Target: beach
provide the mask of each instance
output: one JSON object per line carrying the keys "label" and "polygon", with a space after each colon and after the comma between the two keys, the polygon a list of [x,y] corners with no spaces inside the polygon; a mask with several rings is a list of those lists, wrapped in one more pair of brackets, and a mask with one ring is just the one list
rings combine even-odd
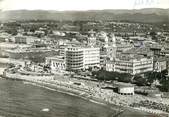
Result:
{"label": "beach", "polygon": [[[21,81],[8,80],[4,79],[0,79],[0,116],[5,117],[92,117],[109,117],[115,113],[109,106],[93,103],[87,100],[69,94],[63,93],[49,89],[44,88],[28,84],[26,84]],[[44,110],[48,110],[49,111],[44,111]]]}
{"label": "beach", "polygon": [[[97,83],[99,82],[85,80],[81,79],[73,78],[66,76],[58,74],[57,75],[45,76],[39,76],[23,75],[16,73],[13,74],[11,73],[6,72],[6,76],[5,78],[24,81],[24,83],[38,86],[52,90],[57,91],[71,95],[77,96],[92,102],[97,103],[104,105],[110,105],[114,111],[118,113],[122,113],[125,110],[132,109],[140,111],[147,113],[147,112],[150,113],[157,115],[165,114],[166,115],[164,112],[151,109],[141,108],[131,108],[130,105],[131,104],[134,102],[138,102],[141,100],[147,100],[150,98],[142,96],[144,97],[142,97],[137,95],[131,96],[121,95],[112,91],[113,90],[102,89],[101,87],[102,83]],[[79,84],[80,82],[80,86]]]}

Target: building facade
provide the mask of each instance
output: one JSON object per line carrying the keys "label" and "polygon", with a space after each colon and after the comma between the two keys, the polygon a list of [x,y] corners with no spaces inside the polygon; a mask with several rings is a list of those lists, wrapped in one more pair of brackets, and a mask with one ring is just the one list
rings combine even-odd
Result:
{"label": "building facade", "polygon": [[46,57],[46,65],[49,65],[51,69],[52,72],[56,72],[65,71],[66,69],[66,63],[64,57],[60,56],[56,56],[52,57]]}
{"label": "building facade", "polygon": [[35,42],[40,42],[40,39],[35,37],[29,36],[28,36],[19,35],[15,36],[13,41],[15,42],[13,43],[22,44],[33,44]]}
{"label": "building facade", "polygon": [[134,86],[119,86],[118,89],[118,93],[122,95],[134,95]]}
{"label": "building facade", "polygon": [[87,42],[88,46],[95,46],[96,44],[96,39],[95,32],[93,31],[89,31],[88,33],[89,35],[87,39]]}
{"label": "building facade", "polygon": [[90,67],[99,66],[100,64],[100,48],[82,47],[69,47],[68,49],[67,47],[66,56],[66,60],[67,70],[75,70],[86,69]]}
{"label": "building facade", "polygon": [[60,45],[59,48],[59,55],[62,56],[66,57],[66,52],[68,45]]}
{"label": "building facade", "polygon": [[115,71],[115,61],[106,61],[106,71],[112,72],[110,71]]}
{"label": "building facade", "polygon": [[153,69],[153,58],[149,57],[151,58],[143,57],[145,56],[130,57],[122,56],[121,58],[117,58],[116,60],[115,67],[114,71],[122,73],[129,73],[133,75],[138,74],[144,73],[150,71],[154,70]]}
{"label": "building facade", "polygon": [[83,65],[85,69],[91,67],[98,66],[99,68],[100,64],[100,48],[84,48],[83,51],[84,54],[83,59]]}
{"label": "building facade", "polygon": [[166,58],[160,57],[158,58],[154,58],[153,65],[153,70],[157,72],[161,72],[167,69],[167,63]]}

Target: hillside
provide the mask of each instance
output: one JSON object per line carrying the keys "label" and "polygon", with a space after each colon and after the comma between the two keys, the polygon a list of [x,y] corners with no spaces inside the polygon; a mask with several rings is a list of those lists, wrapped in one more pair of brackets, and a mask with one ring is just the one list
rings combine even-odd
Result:
{"label": "hillside", "polygon": [[80,11],[54,11],[36,10],[24,10],[6,11],[0,11],[0,19],[1,21],[12,20],[31,20],[35,19],[44,20],[85,20],[113,20],[124,21],[139,22],[153,23],[164,22],[169,22],[169,9],[164,9],[152,8],[148,8],[150,9],[131,10],[98,10]]}

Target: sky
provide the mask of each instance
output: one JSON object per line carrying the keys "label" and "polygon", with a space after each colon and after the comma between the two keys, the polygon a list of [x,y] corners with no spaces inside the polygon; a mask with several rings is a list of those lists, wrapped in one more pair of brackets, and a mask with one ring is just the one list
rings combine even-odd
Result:
{"label": "sky", "polygon": [[30,10],[56,10],[60,11],[71,10],[94,10],[113,9],[132,9],[151,8],[169,8],[169,0],[0,0],[0,9],[4,11],[9,10],[19,10],[23,9]]}

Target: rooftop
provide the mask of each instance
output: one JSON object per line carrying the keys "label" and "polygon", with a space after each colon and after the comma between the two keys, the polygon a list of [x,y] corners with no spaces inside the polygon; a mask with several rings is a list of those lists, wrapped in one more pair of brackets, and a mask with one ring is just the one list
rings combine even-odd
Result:
{"label": "rooftop", "polygon": [[117,60],[131,61],[136,60],[138,61],[143,59],[147,59],[149,58],[145,57],[142,55],[132,54],[134,55],[125,54],[127,55],[122,55],[117,58]]}
{"label": "rooftop", "polygon": [[164,57],[156,57],[155,56],[154,61],[160,61],[158,62],[166,61],[166,58]]}
{"label": "rooftop", "polygon": [[58,61],[64,61],[65,60],[63,56],[54,56],[50,57],[46,57],[46,59],[54,60],[55,62],[55,60]]}
{"label": "rooftop", "polygon": [[25,44],[17,44],[11,43],[3,42],[1,43],[0,44],[0,48],[14,48],[18,47],[18,46],[22,48],[27,47],[29,47],[29,45]]}
{"label": "rooftop", "polygon": [[158,44],[153,44],[153,46],[152,44],[150,48],[153,49],[162,49],[162,46]]}
{"label": "rooftop", "polygon": [[133,87],[135,86],[129,83],[126,83],[118,82],[117,86],[120,88],[124,88]]}
{"label": "rooftop", "polygon": [[135,47],[133,48],[132,48],[128,50],[123,52],[125,54],[137,54],[146,55],[152,51],[148,48],[146,47]]}
{"label": "rooftop", "polygon": [[23,53],[36,52],[47,52],[51,51],[51,49],[43,48],[23,48],[25,49],[21,48],[17,48],[15,49],[11,50],[13,49],[7,50],[6,49],[7,52],[16,53]]}

